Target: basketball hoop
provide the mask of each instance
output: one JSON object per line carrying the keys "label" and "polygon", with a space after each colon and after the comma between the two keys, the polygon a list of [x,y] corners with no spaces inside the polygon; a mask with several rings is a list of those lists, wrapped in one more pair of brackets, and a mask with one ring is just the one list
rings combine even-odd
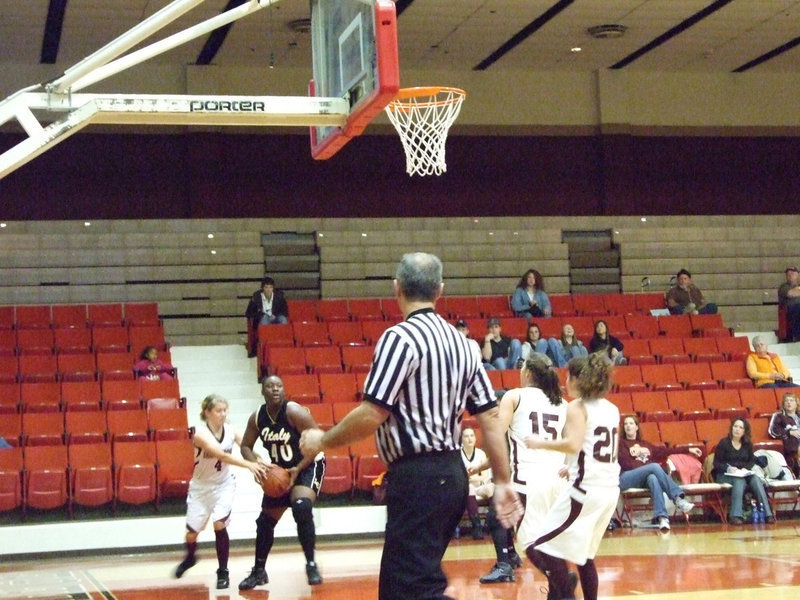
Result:
{"label": "basketball hoop", "polygon": [[448,130],[457,117],[466,92],[457,88],[436,86],[400,89],[397,96],[385,109],[389,118],[399,134],[406,154],[406,170],[409,175],[418,174],[422,176],[434,174],[439,175],[446,171],[445,148]]}

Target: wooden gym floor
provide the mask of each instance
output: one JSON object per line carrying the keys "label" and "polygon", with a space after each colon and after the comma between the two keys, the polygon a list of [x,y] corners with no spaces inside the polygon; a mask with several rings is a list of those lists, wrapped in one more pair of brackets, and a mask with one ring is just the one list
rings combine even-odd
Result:
{"label": "wooden gym floor", "polygon": [[[266,565],[271,582],[254,590],[239,593],[237,583],[247,575],[252,564],[252,548],[239,543],[230,552],[231,590],[214,590],[216,562],[213,547],[200,548],[198,564],[180,580],[172,579],[172,571],[183,555],[175,550],[123,555],[78,557],[41,557],[4,560],[0,568],[0,599],[96,600],[161,600],[235,598],[282,600],[372,600],[376,599],[381,540],[320,542],[317,558],[325,583],[312,589],[306,584],[303,557],[295,541],[280,541]],[[727,527],[718,525],[678,525],[666,536],[651,530],[619,530],[606,535],[597,558],[600,581],[600,598],[715,600],[742,597],[753,600],[793,600],[800,597],[800,520],[784,519],[774,526]],[[547,594],[544,579],[528,562],[517,572],[516,583],[488,585],[478,584],[478,577],[488,572],[494,562],[491,541],[453,540],[443,563],[452,587],[452,594],[460,600],[544,600]]]}

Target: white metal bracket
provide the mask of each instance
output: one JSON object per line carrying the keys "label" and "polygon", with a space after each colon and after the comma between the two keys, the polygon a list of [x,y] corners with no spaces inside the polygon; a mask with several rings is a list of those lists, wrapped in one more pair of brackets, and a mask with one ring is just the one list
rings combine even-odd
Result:
{"label": "white metal bracket", "polygon": [[147,19],[49,82],[34,85],[19,91],[0,102],[0,126],[15,118],[28,137],[0,155],[0,179],[89,124],[204,125],[231,126],[344,126],[349,110],[348,100],[341,98],[317,98],[301,96],[218,96],[194,95],[80,94],[75,92],[195,38],[273,4],[279,0],[250,0],[239,6],[122,57],[120,55],[206,0],[175,0]]}

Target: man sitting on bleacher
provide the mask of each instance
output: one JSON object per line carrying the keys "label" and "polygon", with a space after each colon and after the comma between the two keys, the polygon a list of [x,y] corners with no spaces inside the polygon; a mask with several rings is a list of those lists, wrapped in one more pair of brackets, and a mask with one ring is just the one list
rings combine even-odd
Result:
{"label": "man sitting on bleacher", "polygon": [[666,295],[667,306],[671,314],[717,314],[717,308],[716,304],[706,302],[702,292],[692,282],[690,273],[685,269],[681,269],[676,276],[677,284],[668,291]]}
{"label": "man sitting on bleacher", "polygon": [[785,271],[786,281],[778,288],[778,297],[779,305],[786,308],[787,314],[787,334],[789,342],[800,341],[800,284],[798,281],[798,267],[790,266]]}

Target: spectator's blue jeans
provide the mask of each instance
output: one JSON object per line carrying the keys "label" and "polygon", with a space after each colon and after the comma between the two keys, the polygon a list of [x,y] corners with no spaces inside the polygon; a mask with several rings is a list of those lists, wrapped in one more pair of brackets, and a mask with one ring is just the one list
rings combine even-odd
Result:
{"label": "spectator's blue jeans", "polygon": [[681,496],[683,492],[679,485],[669,476],[658,463],[648,463],[634,469],[622,472],[620,476],[620,490],[625,490],[631,488],[650,488],[655,518],[662,517],[668,517],[664,500],[664,492],[672,500]]}
{"label": "spectator's blue jeans", "polygon": [[745,477],[736,477],[725,474],[716,477],[717,483],[727,483],[732,486],[731,493],[730,517],[734,517],[743,518],[743,501],[744,493],[747,487],[751,489],[759,502],[764,506],[766,517],[771,517],[772,514],[768,499],[762,481],[758,476],[752,475]]}

